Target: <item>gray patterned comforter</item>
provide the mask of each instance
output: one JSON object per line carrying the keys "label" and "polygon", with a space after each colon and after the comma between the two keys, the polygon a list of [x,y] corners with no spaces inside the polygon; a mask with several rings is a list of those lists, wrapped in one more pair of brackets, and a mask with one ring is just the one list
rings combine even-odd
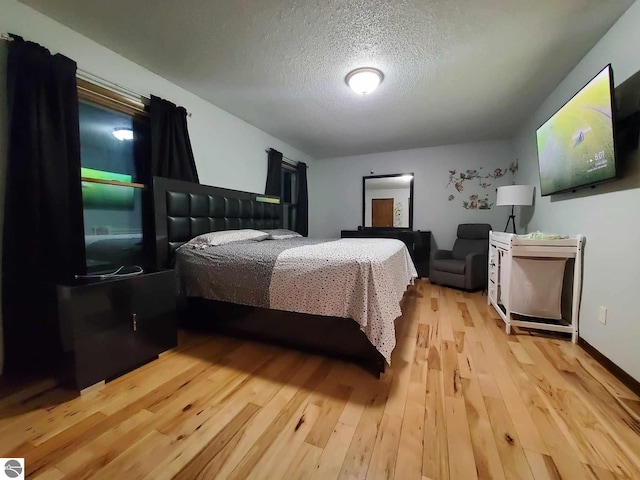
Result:
{"label": "gray patterned comforter", "polygon": [[178,249],[176,257],[176,270],[181,283],[181,289],[186,295],[258,307],[270,308],[269,299],[269,288],[271,276],[278,257],[285,250],[296,247],[326,242],[327,240],[310,239],[297,237],[283,240],[243,241],[230,243],[225,245],[202,248],[193,248],[188,243]]}
{"label": "gray patterned comforter", "polygon": [[405,245],[396,239],[311,239],[299,237],[281,240],[245,241],[203,248],[194,248],[187,244],[177,250],[176,267],[182,290],[186,295],[252,306],[320,315],[351,318],[359,324],[362,331],[388,362],[396,342],[394,320],[402,314],[399,304],[407,285],[418,275]]}

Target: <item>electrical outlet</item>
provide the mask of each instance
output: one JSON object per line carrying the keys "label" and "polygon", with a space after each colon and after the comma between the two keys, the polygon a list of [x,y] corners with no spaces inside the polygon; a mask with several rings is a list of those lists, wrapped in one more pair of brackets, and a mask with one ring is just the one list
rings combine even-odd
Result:
{"label": "electrical outlet", "polygon": [[603,306],[600,306],[599,315],[599,322],[604,325],[606,325],[607,321],[607,308]]}

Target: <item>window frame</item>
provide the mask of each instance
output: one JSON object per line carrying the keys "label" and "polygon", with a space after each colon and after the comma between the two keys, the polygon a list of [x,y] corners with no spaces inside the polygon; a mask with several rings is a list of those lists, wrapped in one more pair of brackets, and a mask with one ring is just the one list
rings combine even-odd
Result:
{"label": "window frame", "polygon": [[[281,199],[281,203],[283,206],[283,214],[285,215],[287,223],[285,227],[292,230],[296,229],[295,220],[298,202],[297,193],[296,191],[295,198],[293,192],[291,196],[296,199],[296,202],[284,202],[284,182],[281,182],[281,189],[280,193]],[[281,175],[285,171],[295,176],[295,183],[297,186],[297,170],[295,166],[284,161],[281,162]]]}
{"label": "window frame", "polygon": [[[149,114],[144,103],[130,98],[104,87],[83,79],[77,78],[77,83],[78,101],[96,105],[120,113],[130,116],[135,120],[149,121]],[[96,183],[137,188],[145,190],[148,186],[142,183],[134,182],[123,182],[115,180],[107,180],[85,177],[81,177],[82,182]]]}

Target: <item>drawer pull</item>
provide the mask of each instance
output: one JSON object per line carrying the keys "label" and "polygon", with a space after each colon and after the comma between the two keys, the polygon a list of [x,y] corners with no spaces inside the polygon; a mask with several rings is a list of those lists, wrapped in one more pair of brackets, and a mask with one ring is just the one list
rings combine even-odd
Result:
{"label": "drawer pull", "polygon": [[137,314],[133,313],[135,314],[132,314],[132,321],[133,331],[136,332],[137,330]]}

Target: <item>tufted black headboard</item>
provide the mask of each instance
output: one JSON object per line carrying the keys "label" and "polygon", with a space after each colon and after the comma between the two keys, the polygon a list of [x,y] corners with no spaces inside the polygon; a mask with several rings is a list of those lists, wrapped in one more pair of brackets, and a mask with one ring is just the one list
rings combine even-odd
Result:
{"label": "tufted black headboard", "polygon": [[189,182],[157,177],[153,178],[153,197],[155,232],[155,249],[156,267],[161,268],[170,266],[173,260],[173,254],[178,247],[198,235],[214,231],[249,228],[262,229],[282,228],[282,205],[260,201],[268,197],[258,194],[202,185]]}

